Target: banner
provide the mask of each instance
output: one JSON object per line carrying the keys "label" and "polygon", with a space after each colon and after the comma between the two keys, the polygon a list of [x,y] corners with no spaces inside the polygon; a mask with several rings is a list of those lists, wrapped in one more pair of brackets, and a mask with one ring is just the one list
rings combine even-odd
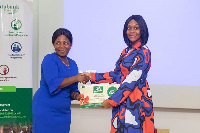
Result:
{"label": "banner", "polygon": [[31,132],[32,122],[32,60],[33,20],[33,0],[0,0],[0,62],[0,133],[14,132],[15,133],[27,133]]}

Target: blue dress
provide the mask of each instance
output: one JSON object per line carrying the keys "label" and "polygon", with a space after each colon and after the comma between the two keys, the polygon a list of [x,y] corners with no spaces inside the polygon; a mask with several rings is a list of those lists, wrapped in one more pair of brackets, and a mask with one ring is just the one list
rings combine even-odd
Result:
{"label": "blue dress", "polygon": [[70,129],[71,117],[71,110],[70,108],[71,104],[71,100],[73,100],[70,96],[72,92],[76,91],[79,92],[78,87],[78,82],[71,84],[71,85],[61,89],[57,89],[64,79],[70,77],[74,76],[78,74],[78,68],[76,62],[69,58],[70,66],[68,67],[60,60],[56,53],[52,53],[45,56],[42,62],[41,69],[41,76],[40,87],[36,92],[33,98],[32,106],[33,122],[33,133],[69,133]]}

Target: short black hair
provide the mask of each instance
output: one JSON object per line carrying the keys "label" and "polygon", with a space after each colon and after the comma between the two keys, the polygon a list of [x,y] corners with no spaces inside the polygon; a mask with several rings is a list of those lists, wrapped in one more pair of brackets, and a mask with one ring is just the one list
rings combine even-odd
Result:
{"label": "short black hair", "polygon": [[52,39],[52,43],[53,45],[58,36],[63,35],[65,35],[69,40],[72,45],[73,38],[71,33],[68,29],[62,28],[57,29],[53,34]]}
{"label": "short black hair", "polygon": [[128,23],[133,19],[139,24],[140,31],[141,35],[141,46],[145,45],[147,43],[149,35],[148,28],[146,23],[142,16],[138,15],[133,15],[129,17],[126,21],[124,25],[123,34],[123,36],[124,40],[128,47],[132,47],[130,41],[127,36],[126,32],[127,32]]}

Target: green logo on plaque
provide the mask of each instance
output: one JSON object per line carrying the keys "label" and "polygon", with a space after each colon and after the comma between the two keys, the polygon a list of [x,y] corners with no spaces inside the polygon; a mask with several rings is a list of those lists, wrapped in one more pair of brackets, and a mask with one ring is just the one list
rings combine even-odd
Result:
{"label": "green logo on plaque", "polygon": [[112,96],[117,90],[117,88],[112,86],[113,87],[108,88],[107,92],[108,96]]}
{"label": "green logo on plaque", "polygon": [[103,86],[94,86],[93,89],[93,93],[103,93]]}
{"label": "green logo on plaque", "polygon": [[15,30],[19,30],[22,26],[22,24],[20,20],[16,19],[11,22],[11,27]]}
{"label": "green logo on plaque", "polygon": [[82,86],[82,88],[85,88],[85,86]]}

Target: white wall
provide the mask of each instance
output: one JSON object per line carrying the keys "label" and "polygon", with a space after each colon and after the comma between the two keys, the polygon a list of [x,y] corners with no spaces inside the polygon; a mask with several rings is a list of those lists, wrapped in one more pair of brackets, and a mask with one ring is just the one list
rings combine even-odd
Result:
{"label": "white wall", "polygon": [[47,54],[51,52],[54,52],[53,46],[51,42],[53,32],[58,28],[63,27],[64,23],[63,17],[59,17],[62,16],[63,16],[63,0],[38,0],[34,0],[34,24],[33,47],[33,95],[39,86],[40,76],[40,67],[43,57]]}
{"label": "white wall", "polygon": [[38,69],[39,71],[38,67],[39,61],[38,63],[39,47],[39,0],[34,0],[34,6],[33,4],[34,8],[32,9],[34,9],[33,26],[33,50],[32,48],[33,61],[32,65],[33,71],[33,94],[34,94],[38,87]]}
{"label": "white wall", "polygon": [[194,109],[200,109],[200,101],[199,103],[200,99],[199,92],[200,94],[200,87],[198,86],[184,86],[176,85],[178,86],[172,85],[151,85],[150,83],[150,88],[152,93],[154,105],[154,107],[172,108],[177,108]]}
{"label": "white wall", "polygon": [[[49,53],[54,52],[53,47],[51,43],[51,38],[53,33],[56,29],[64,26],[64,20],[63,15],[64,17],[63,8],[63,0],[53,1],[55,0],[48,0],[50,1],[44,0],[36,0],[35,3],[35,9],[39,11],[38,12],[35,17],[36,22],[34,22],[35,26],[34,30],[38,29],[38,34],[34,31],[35,36],[33,37],[37,36],[38,37],[33,40],[35,41],[33,46],[36,48],[37,45],[37,50],[33,51],[33,54],[39,56],[33,56],[35,62],[33,64],[34,71],[39,73],[33,73],[33,76],[38,78],[36,80],[34,77],[34,89],[33,93],[39,87],[40,73],[40,65],[44,56]],[[154,101],[154,105],[155,107],[176,108],[199,109],[200,109],[200,102],[196,101],[200,101],[200,97],[198,95],[200,92],[200,86],[194,86],[172,85],[164,85],[162,84],[158,85],[152,84],[149,81],[152,92]],[[71,22],[73,18],[67,18],[67,21],[65,21],[66,25]],[[71,12],[67,14],[73,14],[73,9],[69,10],[68,8],[65,12]],[[72,51],[70,53],[75,51],[78,46],[76,47],[74,46]],[[154,70],[152,69],[150,70],[151,74],[148,78],[150,78],[153,74],[151,70]],[[156,52],[152,48],[153,53]],[[161,77],[157,77],[158,81]],[[156,65],[152,63],[152,66]],[[77,39],[76,35],[74,38]],[[37,25],[36,25],[38,22],[39,26]],[[163,72],[158,72],[161,73]],[[76,51],[75,54],[76,55]]]}
{"label": "white wall", "polygon": [[[200,131],[200,127],[196,124],[200,123],[200,110],[195,110],[195,108],[200,109],[200,100],[198,95],[200,92],[200,87],[191,87],[189,92],[187,86],[182,86],[175,90],[170,86],[164,86],[166,87],[160,86],[150,85],[152,91],[153,97],[154,107],[165,107],[163,108],[155,108],[155,124],[157,128],[165,128],[170,129],[170,133],[196,133]],[[37,90],[39,86],[40,74],[40,65],[42,61],[43,57],[51,51],[53,52],[53,47],[51,43],[51,37],[53,32],[58,28],[63,27],[63,18],[58,16],[62,16],[63,6],[62,7],[63,0],[34,0],[34,15],[33,54],[33,93]],[[95,108],[80,110],[76,102],[72,106],[72,118],[71,133],[76,133],[80,132],[85,133],[89,133],[98,129],[96,133],[109,132],[110,124],[111,110],[97,109]],[[89,132],[89,126],[87,125],[92,125]],[[178,109],[171,109],[173,108],[180,108]],[[180,109],[182,108],[188,108],[186,109]]]}

